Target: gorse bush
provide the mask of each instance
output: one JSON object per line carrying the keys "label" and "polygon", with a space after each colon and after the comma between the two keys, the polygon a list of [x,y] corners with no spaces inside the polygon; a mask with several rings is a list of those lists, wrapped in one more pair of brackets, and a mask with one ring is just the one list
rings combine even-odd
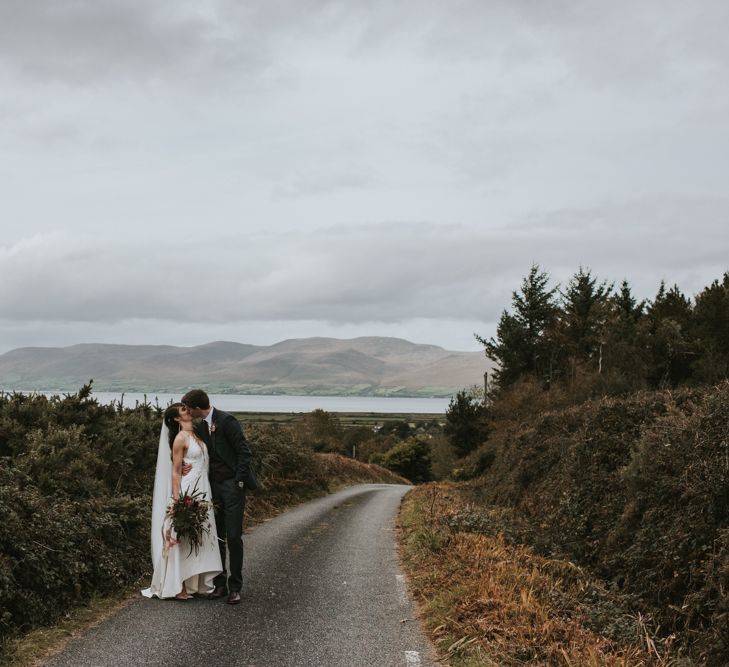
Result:
{"label": "gorse bush", "polygon": [[519,524],[530,527],[521,536],[549,555],[566,556],[593,569],[622,591],[633,595],[640,607],[657,617],[665,634],[676,633],[697,658],[713,665],[729,665],[729,395],[729,381],[716,387],[640,393],[624,399],[607,398],[560,410],[542,412],[529,418],[522,415],[508,424],[504,417],[486,444],[462,463],[481,475],[478,486],[479,500],[487,505],[514,509]]}
{"label": "gorse bush", "polygon": [[38,395],[0,394],[0,635],[51,621],[95,592],[107,593],[127,586],[137,579],[148,565],[150,493],[152,487],[161,414],[158,408],[146,404],[129,409],[118,405],[104,406],[91,398],[88,385],[75,395],[48,398]]}

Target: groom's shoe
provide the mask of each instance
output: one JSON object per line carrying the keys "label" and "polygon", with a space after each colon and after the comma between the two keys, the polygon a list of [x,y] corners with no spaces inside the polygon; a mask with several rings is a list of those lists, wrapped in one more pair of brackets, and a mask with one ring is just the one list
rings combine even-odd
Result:
{"label": "groom's shoe", "polygon": [[241,596],[239,592],[233,591],[228,596],[226,603],[230,605],[235,605],[240,603],[241,601]]}
{"label": "groom's shoe", "polygon": [[208,599],[218,599],[228,594],[228,589],[224,586],[216,586],[212,592],[207,595]]}

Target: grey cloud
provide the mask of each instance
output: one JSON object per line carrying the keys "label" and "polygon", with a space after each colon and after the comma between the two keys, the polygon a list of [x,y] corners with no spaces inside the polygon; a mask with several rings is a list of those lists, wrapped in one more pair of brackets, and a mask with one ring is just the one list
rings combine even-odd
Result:
{"label": "grey cloud", "polygon": [[217,22],[214,3],[200,4],[169,1],[149,2],[138,0],[120,3],[113,0],[39,0],[35,2],[9,0],[0,6],[0,61],[6,69],[39,81],[60,81],[71,85],[108,80],[154,83],[171,76],[204,82],[210,67],[220,60],[235,61],[238,68],[260,64],[260,44],[239,41]]}
{"label": "grey cloud", "polygon": [[350,189],[357,189],[373,185],[376,181],[373,170],[364,165],[338,165],[334,161],[326,163],[321,161],[307,170],[297,169],[288,175],[284,176],[283,180],[275,185],[273,189],[273,196],[277,198],[290,199],[296,199],[303,196],[326,194],[331,194]]}
{"label": "grey cloud", "polygon": [[[581,264],[607,280],[629,279],[640,296],[652,297],[661,279],[675,281],[691,295],[724,272],[729,249],[722,221],[729,215],[729,201],[708,203],[674,202],[672,207],[660,206],[665,233],[659,234],[641,218],[657,208],[647,201],[629,207],[567,212],[514,228],[485,231],[463,226],[396,223],[283,234],[217,238],[191,244],[183,240],[168,240],[157,254],[130,244],[71,243],[64,237],[38,238],[0,253],[0,310],[9,320],[87,321],[110,322],[132,319],[194,320],[206,324],[253,320],[315,320],[345,323],[376,321],[392,323],[417,318],[495,321],[533,261],[549,271],[555,283],[568,280]],[[216,257],[216,262],[196,262],[195,257]],[[196,303],[191,293],[206,295]],[[241,248],[252,261],[241,260]]]}
{"label": "grey cloud", "polygon": [[555,280],[565,283],[580,264],[589,267],[600,277],[617,283],[626,278],[640,298],[653,298],[661,280],[677,284],[691,297],[729,269],[729,238],[726,231],[729,220],[729,200],[725,198],[688,198],[668,197],[664,199],[645,199],[628,203],[605,205],[581,210],[567,209],[544,215],[534,215],[511,227],[511,232],[517,236],[543,239],[542,253],[535,255],[535,259],[548,269]]}
{"label": "grey cloud", "polygon": [[609,86],[628,90],[633,94],[657,88],[678,78],[690,83],[687,73],[706,74],[708,68],[726,70],[729,48],[720,31],[729,18],[729,7],[720,0],[700,0],[692,4],[677,0],[650,0],[643,2],[583,2],[579,0],[558,0],[551,2],[534,2],[530,0],[496,0],[485,3],[478,0],[458,0],[447,3],[424,3],[413,0],[399,3],[348,3],[358,8],[366,27],[360,38],[360,50],[392,48],[401,41],[417,49],[422,57],[437,59],[455,59],[467,64],[487,60],[498,64],[501,74],[511,76],[523,66],[534,67],[537,62],[547,63],[565,80],[576,77],[590,85]]}
{"label": "grey cloud", "polygon": [[284,0],[275,2],[244,2],[221,0],[196,3],[98,0],[6,0],[0,7],[0,63],[29,77],[78,83],[118,79],[158,83],[170,77],[180,81],[195,81],[198,85],[230,75],[260,74],[288,62],[292,46],[326,40],[339,44],[340,58],[355,60],[378,53],[415,53],[432,61],[452,58],[466,62],[492,61],[503,75],[536,63],[547,63],[564,76],[578,76],[592,84],[601,83],[640,92],[640,86],[653,89],[663,81],[690,81],[694,74],[710,74],[709,67],[726,71],[728,48],[721,31],[729,16],[729,10],[722,0],[625,2],[602,3],[571,0],[538,4],[529,0],[481,2],[474,0],[424,3],[412,0],[397,3],[354,1],[349,2]]}
{"label": "grey cloud", "polygon": [[[342,322],[384,321],[392,322],[415,317],[461,317],[464,306],[469,316],[468,298],[474,296],[472,286],[460,284],[482,260],[473,240],[460,234],[450,241],[434,234],[419,238],[408,229],[376,229],[346,233],[275,235],[196,243],[192,252],[186,242],[167,242],[159,252],[139,257],[138,246],[127,244],[74,243],[63,237],[38,238],[1,253],[0,308],[6,319],[61,321],[118,321],[133,318],[184,320],[186,314],[198,321],[213,322],[249,320],[324,320]],[[190,286],[202,279],[206,307],[200,308],[190,300]],[[216,256],[215,263],[196,264],[194,257]],[[244,247],[254,263],[240,261],[240,248]]]}

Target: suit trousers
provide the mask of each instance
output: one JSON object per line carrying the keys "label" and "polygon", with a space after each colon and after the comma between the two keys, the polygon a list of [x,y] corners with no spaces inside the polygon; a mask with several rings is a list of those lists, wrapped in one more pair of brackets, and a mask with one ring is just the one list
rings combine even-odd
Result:
{"label": "suit trousers", "polygon": [[[226,586],[230,592],[240,592],[242,588],[243,544],[242,533],[245,502],[245,490],[239,489],[234,479],[230,478],[222,481],[211,481],[212,495],[215,508],[215,518],[223,570],[213,581],[215,587]],[[226,571],[226,545],[229,558],[229,575]]]}

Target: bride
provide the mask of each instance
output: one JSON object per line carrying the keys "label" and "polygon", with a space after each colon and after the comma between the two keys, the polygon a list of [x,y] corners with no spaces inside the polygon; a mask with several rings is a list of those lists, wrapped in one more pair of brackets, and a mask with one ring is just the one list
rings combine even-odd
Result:
{"label": "bride", "polygon": [[[152,508],[151,552],[154,569],[151,586],[141,592],[145,597],[172,598],[186,600],[196,593],[207,593],[213,590],[213,580],[222,570],[208,475],[209,458],[206,446],[193,432],[192,415],[183,403],[174,403],[165,412],[160,436]],[[192,494],[193,490],[203,493],[201,497],[208,501],[208,532],[202,534],[202,542],[196,553],[185,540],[177,541],[171,528],[171,519],[166,516],[168,504],[186,492]],[[188,474],[182,475],[182,462],[192,465]]]}

